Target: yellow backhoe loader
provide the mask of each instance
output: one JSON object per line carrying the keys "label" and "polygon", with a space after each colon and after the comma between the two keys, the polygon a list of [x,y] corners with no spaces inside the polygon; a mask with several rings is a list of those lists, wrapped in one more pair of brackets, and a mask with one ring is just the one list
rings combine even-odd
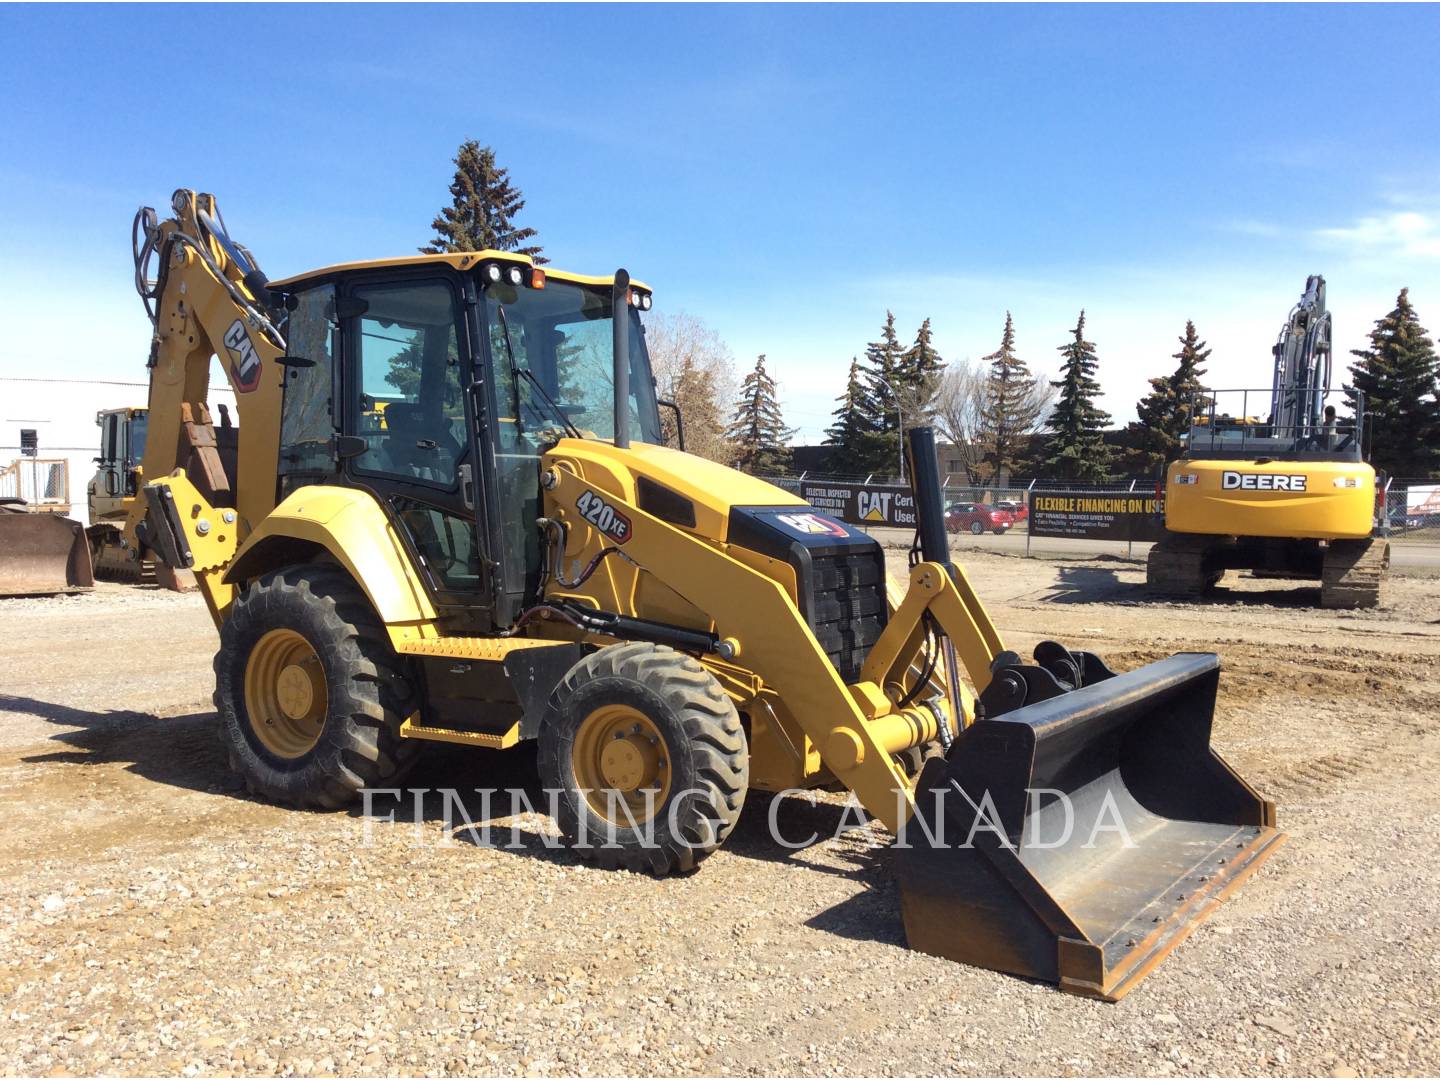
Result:
{"label": "yellow backhoe loader", "polygon": [[[664,445],[642,322],[653,292],[626,273],[580,276],[494,250],[343,264],[271,282],[227,232],[211,196],[180,190],[165,221],[143,208],[136,221],[137,282],[155,327],[142,495],[127,526],[141,551],[194,573],[219,630],[215,701],[228,758],[254,793],[295,806],[338,807],[369,786],[395,786],[426,739],[503,750],[533,739],[561,829],[578,855],[600,866],[664,873],[691,870],[732,833],[749,790],[846,789],[898,838],[893,854],[909,943],[933,954],[1054,982],[1070,991],[1114,1000],[1127,991],[1277,846],[1274,806],[1244,783],[1208,744],[1220,664],[1213,654],[1185,654],[1117,675],[1092,654],[1045,642],[1030,662],[1005,649],[966,575],[948,557],[932,433],[918,428],[908,439],[920,524],[907,587],[889,602],[883,553],[876,541],[776,487]],[[224,463],[202,410],[212,352],[227,373],[241,412],[236,461]]]}

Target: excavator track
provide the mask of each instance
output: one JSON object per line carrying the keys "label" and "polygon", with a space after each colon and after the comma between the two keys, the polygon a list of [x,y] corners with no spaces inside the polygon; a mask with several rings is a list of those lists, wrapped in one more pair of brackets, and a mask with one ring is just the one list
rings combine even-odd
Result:
{"label": "excavator track", "polygon": [[1147,591],[1151,596],[1195,598],[1216,583],[1223,574],[1223,570],[1207,568],[1207,557],[1216,545],[1212,537],[1169,533],[1153,545],[1148,555],[1146,582]]}
{"label": "excavator track", "polygon": [[1388,540],[1371,538],[1362,540],[1333,540],[1325,552],[1321,588],[1321,607],[1331,609],[1352,609],[1377,607],[1380,601],[1382,586],[1390,563],[1390,545]]}

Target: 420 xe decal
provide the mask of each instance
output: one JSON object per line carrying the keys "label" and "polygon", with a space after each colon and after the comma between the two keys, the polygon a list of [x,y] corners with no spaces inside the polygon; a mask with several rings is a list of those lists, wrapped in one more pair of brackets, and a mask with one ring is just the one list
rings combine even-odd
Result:
{"label": "420 xe decal", "polygon": [[587,490],[581,494],[577,500],[576,505],[583,518],[601,532],[621,544],[627,542],[631,534],[631,522],[627,516],[612,506],[601,497],[593,492]]}

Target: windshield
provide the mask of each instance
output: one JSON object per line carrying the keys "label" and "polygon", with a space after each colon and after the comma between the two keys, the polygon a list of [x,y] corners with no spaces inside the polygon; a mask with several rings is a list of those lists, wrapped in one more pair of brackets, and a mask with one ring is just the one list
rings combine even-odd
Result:
{"label": "windshield", "polygon": [[[550,279],[542,290],[496,283],[485,286],[484,305],[500,422],[516,424],[520,435],[532,436],[550,431],[609,441],[615,437],[611,291],[586,288]],[[637,442],[662,443],[650,367],[638,312],[631,307],[629,436]]]}

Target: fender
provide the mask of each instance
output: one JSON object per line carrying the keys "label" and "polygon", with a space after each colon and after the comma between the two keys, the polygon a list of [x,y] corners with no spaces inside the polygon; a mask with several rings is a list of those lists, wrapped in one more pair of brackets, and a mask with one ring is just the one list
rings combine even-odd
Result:
{"label": "fender", "polygon": [[297,490],[278,505],[244,541],[224,577],[225,583],[236,584],[296,561],[297,543],[321,548],[343,565],[367,596],[383,622],[394,631],[399,626],[434,622],[436,615],[422,581],[383,510],[371,495],[358,489],[316,485]]}

